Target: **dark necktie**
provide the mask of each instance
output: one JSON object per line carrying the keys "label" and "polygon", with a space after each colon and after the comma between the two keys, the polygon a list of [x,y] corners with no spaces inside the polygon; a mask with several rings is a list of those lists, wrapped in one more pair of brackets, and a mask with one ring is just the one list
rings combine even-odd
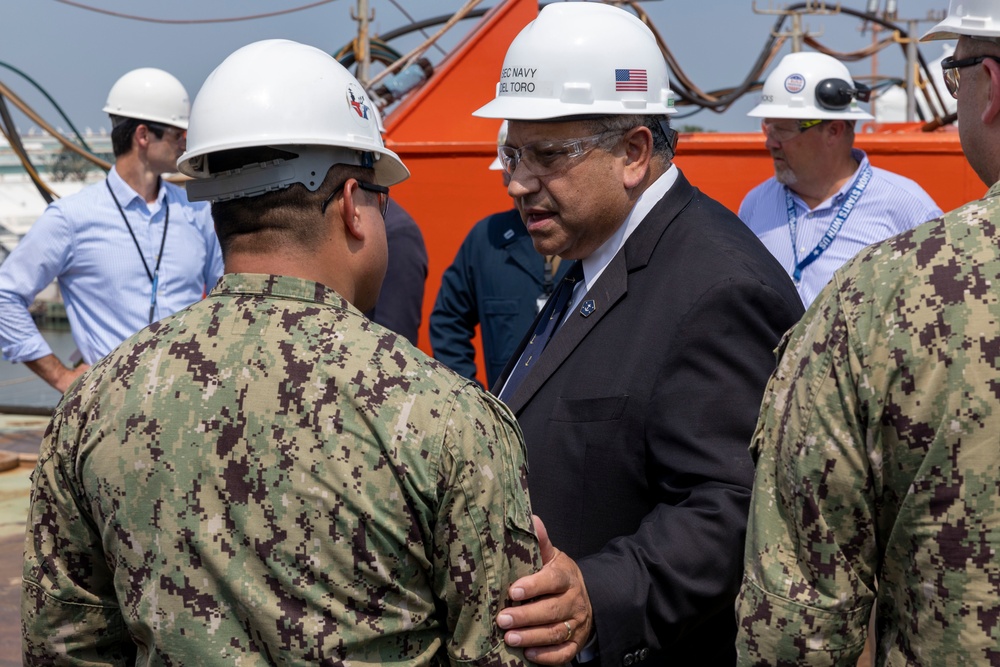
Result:
{"label": "dark necktie", "polygon": [[512,371],[499,396],[500,400],[509,400],[539,357],[566,314],[566,310],[571,302],[575,286],[583,277],[582,263],[577,262],[568,271],[544,307],[535,330]]}

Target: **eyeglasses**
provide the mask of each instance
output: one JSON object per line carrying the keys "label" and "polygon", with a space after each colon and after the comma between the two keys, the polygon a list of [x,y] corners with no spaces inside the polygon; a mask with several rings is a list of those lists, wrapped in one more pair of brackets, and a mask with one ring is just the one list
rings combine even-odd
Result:
{"label": "eyeglasses", "polygon": [[573,161],[589,153],[597,147],[611,134],[622,135],[620,130],[609,130],[601,133],[585,137],[554,141],[544,140],[524,145],[519,148],[504,145],[498,146],[498,156],[503,169],[512,176],[519,165],[523,164],[534,176],[546,176],[567,169]]}
{"label": "eyeglasses", "polygon": [[796,125],[792,127],[784,126],[780,127],[765,119],[761,121],[761,130],[769,137],[780,143],[790,141],[802,133],[813,127],[817,127],[827,121],[816,119],[797,121]]}
{"label": "eyeglasses", "polygon": [[182,138],[186,137],[187,131],[181,128],[152,122],[143,123],[153,132],[158,139],[163,139],[164,135],[168,135],[168,139],[173,142],[177,142]]}
{"label": "eyeglasses", "polygon": [[[360,189],[377,194],[379,211],[384,220],[389,202],[389,188],[387,187],[355,179]],[[348,181],[345,181],[334,190],[324,201],[321,207],[321,213],[325,213],[326,209],[329,204],[346,185]]]}
{"label": "eyeglasses", "polygon": [[988,59],[993,61],[1000,62],[1000,56],[985,55],[956,60],[952,55],[940,61],[947,89],[953,98],[957,99],[960,80],[960,69],[978,64]]}
{"label": "eyeglasses", "polygon": [[855,82],[853,86],[845,80],[834,78],[829,78],[821,81],[816,85],[815,96],[817,103],[821,108],[833,111],[846,110],[851,104],[854,99],[864,102],[869,102],[871,95],[870,87]]}

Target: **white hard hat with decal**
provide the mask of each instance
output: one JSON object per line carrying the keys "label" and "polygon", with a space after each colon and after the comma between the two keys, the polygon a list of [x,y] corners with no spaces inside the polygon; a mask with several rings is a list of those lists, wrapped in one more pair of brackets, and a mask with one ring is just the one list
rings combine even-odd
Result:
{"label": "white hard hat with decal", "polygon": [[759,102],[747,115],[762,118],[867,120],[874,117],[859,107],[857,101],[868,101],[870,93],[867,87],[854,83],[845,65],[833,57],[813,52],[799,52],[786,55],[766,79]]}
{"label": "white hard hat with decal", "polygon": [[636,16],[622,9],[599,3],[585,2],[560,2],[546,5],[535,20],[522,29],[508,49],[501,71],[495,99],[474,112],[474,116],[515,120],[540,120],[583,115],[660,115],[674,113],[666,63],[653,34]]}
{"label": "white hard hat with decal", "polygon": [[103,111],[114,116],[155,122],[180,128],[187,129],[190,109],[189,97],[187,91],[178,79],[169,73],[160,69],[147,67],[133,70],[120,77],[110,90]]}
{"label": "white hard hat with decal", "polygon": [[950,0],[947,17],[922,36],[921,41],[926,41],[948,39],[956,39],[961,36],[978,37],[1000,37],[1000,5],[994,0]]}
{"label": "white hard hat with decal", "polygon": [[[185,154],[177,161],[180,172],[198,179],[187,185],[190,198],[216,200],[256,195],[299,182],[316,191],[331,165],[346,164],[373,168],[378,184],[393,185],[407,178],[410,174],[397,155],[383,146],[372,102],[356,79],[334,58],[320,49],[286,40],[265,40],[243,47],[226,58],[207,78],[193,104]],[[234,150],[271,147],[289,156],[267,162],[233,166]],[[226,155],[225,159],[213,160],[213,156]]]}

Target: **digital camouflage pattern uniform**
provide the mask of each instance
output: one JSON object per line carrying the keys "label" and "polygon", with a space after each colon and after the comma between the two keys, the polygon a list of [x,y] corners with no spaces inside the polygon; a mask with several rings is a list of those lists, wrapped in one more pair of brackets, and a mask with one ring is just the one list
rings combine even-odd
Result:
{"label": "digital camouflage pattern uniform", "polygon": [[33,479],[22,592],[23,653],[26,666],[67,657],[63,664],[214,665],[417,665],[460,664],[502,666],[525,664],[520,652],[507,648],[493,619],[506,604],[509,584],[541,566],[527,495],[525,454],[520,432],[507,407],[371,321],[335,293],[319,284],[285,277],[228,273],[206,299],[141,331],[86,374],[63,399],[47,432]]}
{"label": "digital camouflage pattern uniform", "polygon": [[792,333],[767,391],[753,445],[757,469],[747,543],[744,580],[737,606],[739,625],[738,649],[740,665],[855,665],[863,649],[871,608],[877,597],[876,665],[1000,665],[1000,264],[1000,187],[998,183],[982,199],[868,249],[840,271]]}

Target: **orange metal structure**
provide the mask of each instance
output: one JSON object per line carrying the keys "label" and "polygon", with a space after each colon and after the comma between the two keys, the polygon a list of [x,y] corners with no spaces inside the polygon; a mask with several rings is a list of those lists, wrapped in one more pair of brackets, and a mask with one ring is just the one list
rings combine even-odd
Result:
{"label": "orange metal structure", "polygon": [[[493,98],[506,50],[519,31],[537,16],[538,0],[510,0],[493,7],[437,67],[433,76],[418,90],[406,97],[384,120],[387,146],[398,153],[411,172],[411,178],[392,189],[392,196],[410,213],[420,226],[427,246],[429,262],[419,346],[430,354],[427,324],[440,284],[441,275],[453,259],[463,239],[475,222],[491,213],[512,208],[512,203],[503,187],[500,173],[487,170],[496,154],[497,121],[472,117],[472,112]],[[477,340],[477,360],[483,357]]]}
{"label": "orange metal structure", "polygon": [[[498,172],[487,170],[496,153],[497,121],[475,118],[470,113],[493,98],[506,49],[519,31],[538,14],[537,0],[509,0],[494,7],[438,67],[428,83],[410,95],[385,119],[387,145],[399,154],[413,174],[409,180],[393,188],[393,197],[413,216],[423,231],[430,259],[419,345],[424,351],[431,353],[426,325],[440,285],[440,279],[472,225],[486,215],[512,207]],[[909,126],[896,133],[890,125],[859,132],[856,145],[867,152],[873,164],[916,180],[945,211],[981,195],[986,189],[965,160],[956,131],[920,132]],[[693,184],[735,212],[747,191],[774,173],[761,133],[699,133],[681,135],[675,162]],[[483,357],[477,343],[477,360]]]}

